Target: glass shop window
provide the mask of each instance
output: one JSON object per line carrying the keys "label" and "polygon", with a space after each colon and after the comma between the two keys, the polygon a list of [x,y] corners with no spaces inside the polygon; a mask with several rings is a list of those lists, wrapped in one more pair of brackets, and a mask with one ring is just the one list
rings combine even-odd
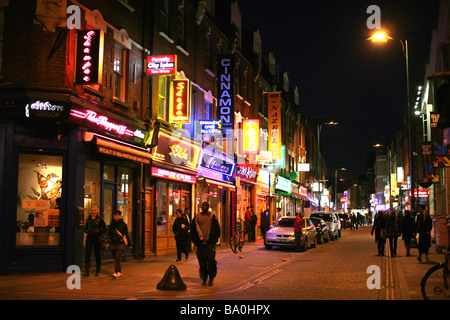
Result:
{"label": "glass shop window", "polygon": [[56,246],[60,244],[60,204],[62,193],[62,156],[57,156],[37,154],[19,154],[18,191],[16,237],[16,246]]}

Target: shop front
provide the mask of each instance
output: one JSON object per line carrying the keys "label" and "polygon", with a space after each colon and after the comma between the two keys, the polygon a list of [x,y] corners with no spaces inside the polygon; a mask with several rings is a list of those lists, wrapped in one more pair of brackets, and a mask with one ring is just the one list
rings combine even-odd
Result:
{"label": "shop front", "polygon": [[176,252],[176,244],[172,228],[173,222],[176,217],[176,210],[181,209],[184,213],[185,209],[190,209],[191,213],[190,220],[195,212],[193,195],[195,194],[195,185],[197,182],[197,169],[199,164],[201,153],[201,147],[193,143],[188,139],[166,130],[161,130],[159,134],[158,145],[152,152],[153,163],[152,164],[150,181],[152,186],[154,203],[153,207],[154,209],[156,225],[155,236],[156,240],[155,249],[157,255],[172,253]]}
{"label": "shop front", "polygon": [[210,204],[211,210],[218,218],[221,229],[221,237],[218,242],[228,242],[232,220],[232,208],[235,206],[232,204],[233,194],[235,190],[233,175],[235,170],[235,164],[233,159],[222,153],[218,154],[207,148],[203,148],[201,160],[198,170],[198,181],[196,185],[196,190],[195,205],[198,210],[202,203],[206,201]]}
{"label": "shop front", "polygon": [[238,164],[236,171],[236,178],[239,179],[239,185],[237,193],[238,194],[237,199],[238,219],[244,223],[245,217],[245,213],[248,207],[252,207],[253,211],[257,214],[256,207],[256,192],[257,180],[259,169],[256,165],[248,164]]}
{"label": "shop front", "polygon": [[[291,187],[291,180],[290,180],[278,175],[275,182],[275,192],[278,196],[277,201],[277,208],[281,208],[281,216],[295,216],[294,209],[294,204],[292,203],[290,195],[292,190]],[[279,216],[275,218],[279,219]]]}

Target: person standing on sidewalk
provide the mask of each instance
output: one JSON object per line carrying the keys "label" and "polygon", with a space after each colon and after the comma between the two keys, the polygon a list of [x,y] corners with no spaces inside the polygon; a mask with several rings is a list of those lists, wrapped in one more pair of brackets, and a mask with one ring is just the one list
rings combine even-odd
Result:
{"label": "person standing on sidewalk", "polygon": [[250,224],[249,241],[251,242],[255,242],[256,240],[256,226],[258,218],[253,209],[251,209]]}
{"label": "person standing on sidewalk", "polygon": [[300,244],[302,235],[303,221],[302,216],[303,218],[303,212],[299,212],[296,217],[294,222],[294,226],[295,244],[295,248],[296,252],[299,252],[300,250]]}
{"label": "person standing on sidewalk", "polygon": [[384,233],[386,230],[386,224],[385,219],[383,216],[383,211],[379,211],[376,216],[371,232],[372,236],[375,232],[375,242],[377,243],[378,251],[378,256],[384,256],[384,251],[386,239]]}
{"label": "person standing on sidewalk", "polygon": [[386,218],[386,226],[387,234],[389,241],[391,256],[392,257],[396,256],[397,255],[396,250],[397,252],[397,242],[399,234],[399,227],[397,217],[395,211],[391,211],[387,217]]}
{"label": "person standing on sidewalk", "polygon": [[183,252],[185,255],[185,259],[188,259],[189,253],[187,243],[188,236],[189,226],[188,222],[184,216],[181,209],[176,209],[176,218],[173,224],[172,229],[175,236],[176,243],[177,249],[177,261],[181,261],[181,253]]}
{"label": "person standing on sidewalk", "polygon": [[431,240],[432,220],[429,214],[428,209],[424,209],[422,213],[417,216],[417,232],[419,235],[419,240],[418,244],[419,254],[418,261],[422,263],[422,254],[426,254],[425,255],[426,262],[429,262],[428,253],[431,246]]}
{"label": "person standing on sidewalk", "polygon": [[98,207],[94,205],[91,208],[91,213],[84,226],[84,231],[87,235],[86,239],[85,252],[85,272],[84,276],[88,277],[89,273],[92,247],[94,249],[94,253],[96,261],[96,271],[95,276],[98,276],[101,266],[101,242],[103,235],[107,232],[107,228],[105,223],[103,219],[99,216],[99,212]]}
{"label": "person standing on sidewalk", "polygon": [[208,275],[209,279],[208,285],[213,286],[213,280],[217,274],[217,261],[215,260],[216,248],[216,244],[220,236],[220,227],[216,216],[209,211],[210,206],[208,202],[203,202],[201,206],[201,212],[194,217],[191,224],[191,240],[197,248],[196,252],[200,270],[200,276],[202,280],[202,285],[207,285]]}
{"label": "person standing on sidewalk", "polygon": [[411,218],[411,213],[409,210],[405,210],[405,215],[401,223],[401,228],[402,238],[403,238],[406,251],[406,256],[410,256],[411,241],[413,236],[415,236],[416,232],[415,223],[412,217]]}
{"label": "person standing on sidewalk", "polygon": [[121,269],[121,258],[128,245],[130,249],[132,248],[130,236],[129,236],[127,224],[123,221],[122,216],[122,212],[118,209],[113,216],[113,220],[109,228],[109,242],[108,246],[111,251],[115,261],[115,271],[112,276],[115,278],[122,276]]}

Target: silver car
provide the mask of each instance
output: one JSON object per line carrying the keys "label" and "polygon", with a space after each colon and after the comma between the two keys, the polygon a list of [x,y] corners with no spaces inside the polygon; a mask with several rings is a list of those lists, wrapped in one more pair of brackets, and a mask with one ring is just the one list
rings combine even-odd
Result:
{"label": "silver car", "polygon": [[[295,247],[295,242],[294,227],[295,217],[291,216],[286,216],[278,219],[275,227],[271,228],[266,234],[266,241],[265,248],[269,250],[274,246],[286,246]],[[317,239],[317,233],[316,229],[312,223],[309,218],[303,218],[303,228],[302,235],[300,241],[300,249],[305,252],[310,244],[312,248],[316,247]]]}
{"label": "silver car", "polygon": [[339,219],[336,215],[335,213],[330,212],[318,211],[317,211],[310,214],[310,217],[314,217],[319,218],[324,220],[328,227],[329,231],[329,235],[331,240],[335,240],[338,239],[339,235]]}

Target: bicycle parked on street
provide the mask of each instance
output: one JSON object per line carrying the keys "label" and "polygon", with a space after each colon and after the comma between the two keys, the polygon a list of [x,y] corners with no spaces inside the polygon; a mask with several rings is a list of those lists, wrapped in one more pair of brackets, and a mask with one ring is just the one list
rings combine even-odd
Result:
{"label": "bicycle parked on street", "polygon": [[[447,251],[444,262],[440,264],[434,266],[427,271],[423,277],[421,283],[421,287],[422,295],[425,300],[450,300],[450,273],[449,269],[450,259],[450,254],[449,252],[450,246],[449,244]],[[450,220],[447,218],[447,227],[450,223]]]}
{"label": "bicycle parked on street", "polygon": [[244,245],[244,239],[241,235],[241,230],[238,224],[236,227],[232,228],[232,235],[230,239],[230,246],[233,253],[241,252]]}

